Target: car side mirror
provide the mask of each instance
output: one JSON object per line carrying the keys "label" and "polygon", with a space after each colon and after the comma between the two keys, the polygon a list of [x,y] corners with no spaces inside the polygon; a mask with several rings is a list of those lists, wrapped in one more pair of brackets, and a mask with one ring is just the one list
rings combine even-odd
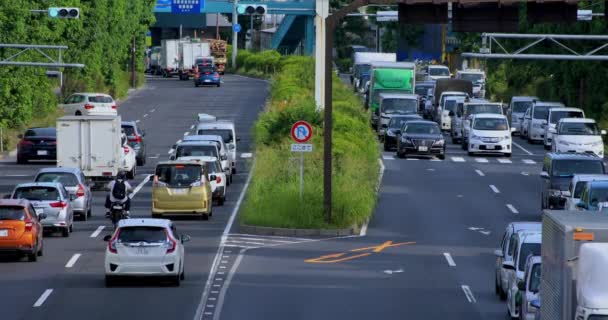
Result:
{"label": "car side mirror", "polygon": [[513,270],[513,271],[515,270],[515,266],[514,266],[513,262],[509,261],[505,261],[504,263],[503,261],[502,267],[505,269],[509,270]]}
{"label": "car side mirror", "polygon": [[549,179],[549,175],[546,171],[543,171],[540,173],[540,177],[544,179]]}
{"label": "car side mirror", "polygon": [[453,117],[455,115],[453,111],[451,111],[447,114],[451,117]]}
{"label": "car side mirror", "polygon": [[503,253],[501,249],[497,249],[495,250],[494,251],[494,255],[498,257],[502,257],[500,258],[504,257]]}
{"label": "car side mirror", "polygon": [[607,131],[605,130],[601,130],[601,135],[606,135],[607,133]]}
{"label": "car side mirror", "polygon": [[526,289],[525,282],[520,280],[520,281],[517,282],[517,284],[518,290],[523,291],[527,290]]}
{"label": "car side mirror", "polygon": [[180,239],[182,243],[188,242],[192,239],[191,238],[189,235],[182,235],[181,234]]}
{"label": "car side mirror", "polygon": [[44,213],[40,213],[42,214],[38,214],[38,216],[37,216],[39,220],[43,220],[47,218],[47,215]]}
{"label": "car side mirror", "polygon": [[587,207],[586,203],[585,203],[581,201],[579,201],[578,203],[577,201],[576,207],[579,208],[583,209],[587,209]]}
{"label": "car side mirror", "polygon": [[105,237],[104,235],[103,241],[107,242],[111,240],[112,236],[110,235],[106,235]]}
{"label": "car side mirror", "polygon": [[20,139],[21,139],[25,136],[23,134],[19,134],[17,137]]}
{"label": "car side mirror", "polygon": [[217,178],[217,176],[215,175],[210,175],[209,178],[210,181],[215,181]]}
{"label": "car side mirror", "polygon": [[69,200],[72,201],[76,200],[76,195],[74,194],[70,194],[69,196]]}

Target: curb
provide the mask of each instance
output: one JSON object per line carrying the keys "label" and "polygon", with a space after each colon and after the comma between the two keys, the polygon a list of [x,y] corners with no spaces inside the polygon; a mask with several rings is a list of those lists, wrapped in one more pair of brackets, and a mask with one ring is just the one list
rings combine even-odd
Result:
{"label": "curb", "polygon": [[2,153],[0,153],[0,160],[4,160],[8,158],[15,158],[17,154],[17,149],[10,151],[6,151]]}
{"label": "curb", "polygon": [[293,229],[283,228],[263,227],[240,224],[239,227],[239,232],[245,234],[290,237],[310,237],[315,236],[334,237],[356,235],[358,230],[354,227],[342,229]]}

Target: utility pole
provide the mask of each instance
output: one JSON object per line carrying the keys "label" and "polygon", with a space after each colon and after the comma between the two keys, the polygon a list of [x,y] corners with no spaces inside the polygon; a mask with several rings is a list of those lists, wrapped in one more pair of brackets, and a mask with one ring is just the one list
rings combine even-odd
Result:
{"label": "utility pole", "polygon": [[[232,67],[235,69],[237,68],[236,61],[238,46],[238,34],[235,29],[234,27],[233,28],[232,44],[231,63]],[[232,18],[232,22],[233,26],[235,25],[238,24],[238,17],[237,8],[238,4],[237,0],[234,0],[233,7]]]}

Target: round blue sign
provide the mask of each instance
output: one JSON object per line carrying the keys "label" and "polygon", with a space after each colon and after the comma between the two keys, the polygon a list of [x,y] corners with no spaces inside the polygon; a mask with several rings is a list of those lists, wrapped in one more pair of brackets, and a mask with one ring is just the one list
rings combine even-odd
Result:
{"label": "round blue sign", "polygon": [[238,24],[234,24],[233,27],[233,31],[237,33],[241,31],[242,29],[241,25],[237,23]]}

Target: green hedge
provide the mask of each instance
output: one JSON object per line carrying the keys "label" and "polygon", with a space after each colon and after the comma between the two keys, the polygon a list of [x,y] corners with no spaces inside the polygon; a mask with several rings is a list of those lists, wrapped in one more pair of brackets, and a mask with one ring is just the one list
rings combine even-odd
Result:
{"label": "green hedge", "polygon": [[[333,222],[329,225],[324,222],[323,209],[323,124],[322,113],[316,111],[314,96],[314,62],[310,57],[291,56],[280,58],[280,64],[271,67],[282,70],[274,75],[267,112],[263,113],[255,125],[256,159],[252,180],[240,218],[242,223],[250,225],[296,228],[323,228],[346,227],[362,223],[369,218],[373,211],[376,199],[376,186],[379,169],[379,155],[375,135],[367,123],[369,117],[358,98],[335,77],[333,103],[334,110],[333,153]],[[306,120],[313,125],[313,152],[304,154],[304,201],[299,200],[299,155],[290,153],[291,138],[289,132],[292,124],[298,120]],[[238,54],[246,65],[256,63],[267,70],[271,66],[259,64],[257,59],[251,59],[251,53]]]}

